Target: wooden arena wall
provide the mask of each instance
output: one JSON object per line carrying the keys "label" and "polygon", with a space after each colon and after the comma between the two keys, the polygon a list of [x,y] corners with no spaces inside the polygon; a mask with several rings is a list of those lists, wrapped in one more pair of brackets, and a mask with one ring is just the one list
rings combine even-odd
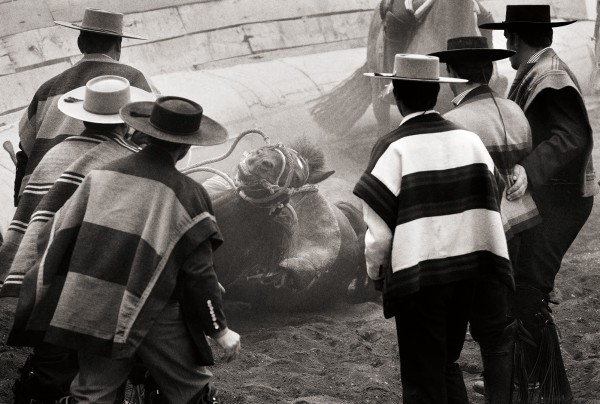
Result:
{"label": "wooden arena wall", "polygon": [[76,22],[80,20],[86,7],[96,7],[125,13],[125,30],[147,37],[147,41],[125,39],[123,43],[122,61],[138,68],[149,76],[178,71],[199,69],[275,57],[365,46],[369,23],[378,0],[131,0],[80,1],[65,0],[0,0],[0,118],[26,107],[36,89],[47,79],[73,65],[81,57],[76,42],[78,31],[55,25],[54,20]]}
{"label": "wooden arena wall", "polygon": [[[0,0],[0,121],[0,125],[13,122],[28,103],[36,89],[47,79],[73,65],[81,57],[75,41],[79,31],[55,25],[54,20],[79,22],[86,7],[96,7],[125,13],[125,30],[148,37],[148,41],[124,39],[122,61],[138,68],[150,76],[180,71],[198,70],[276,58],[366,46],[366,40],[370,19],[380,0],[92,0]],[[552,12],[555,17],[586,19],[595,19],[594,0],[551,0]],[[503,20],[505,4],[544,2],[536,0],[483,0],[482,4],[494,14],[496,20]],[[594,46],[586,31],[581,35],[588,40],[587,46],[567,47],[575,58],[589,58],[589,49]]]}

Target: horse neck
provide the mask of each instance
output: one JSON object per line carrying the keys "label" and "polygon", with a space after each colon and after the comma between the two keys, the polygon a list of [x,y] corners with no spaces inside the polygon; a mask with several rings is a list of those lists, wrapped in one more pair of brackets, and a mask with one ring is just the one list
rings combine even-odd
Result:
{"label": "horse neck", "polygon": [[260,243],[263,247],[270,246],[270,251],[268,259],[278,261],[284,253],[288,251],[294,228],[288,222],[275,215],[270,215],[268,209],[255,206],[241,198],[234,190],[229,190],[217,196],[213,201],[213,209],[219,226],[224,234],[225,244],[246,246],[255,243]]}

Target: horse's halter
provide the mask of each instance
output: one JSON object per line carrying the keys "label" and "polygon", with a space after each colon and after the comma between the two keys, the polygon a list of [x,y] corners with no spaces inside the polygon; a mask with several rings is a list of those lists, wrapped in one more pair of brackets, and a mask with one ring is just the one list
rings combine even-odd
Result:
{"label": "horse's halter", "polygon": [[[318,191],[318,187],[314,184],[307,184],[310,174],[309,166],[305,159],[294,150],[286,147],[282,144],[263,146],[261,149],[274,150],[281,156],[283,164],[274,184],[265,179],[257,179],[251,182],[247,179],[241,180],[239,174],[235,176],[234,181],[239,196],[245,200],[257,206],[266,207],[271,208],[271,213],[283,208],[291,196],[298,193]],[[250,153],[244,153],[244,158],[239,164],[239,166],[245,176],[256,176],[248,170],[246,161]],[[296,171],[295,167],[301,168],[301,177],[300,186],[296,187],[291,186]],[[262,194],[264,190],[268,190],[268,195],[262,196],[248,195],[251,194]],[[284,177],[283,184],[280,185]]]}

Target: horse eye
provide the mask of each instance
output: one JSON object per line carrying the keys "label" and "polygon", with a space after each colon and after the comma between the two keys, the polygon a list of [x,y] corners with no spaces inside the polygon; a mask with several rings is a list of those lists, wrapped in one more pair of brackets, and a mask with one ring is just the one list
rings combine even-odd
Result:
{"label": "horse eye", "polygon": [[264,160],[266,161],[262,161],[261,164],[263,168],[272,169],[274,166],[272,162],[268,161]]}

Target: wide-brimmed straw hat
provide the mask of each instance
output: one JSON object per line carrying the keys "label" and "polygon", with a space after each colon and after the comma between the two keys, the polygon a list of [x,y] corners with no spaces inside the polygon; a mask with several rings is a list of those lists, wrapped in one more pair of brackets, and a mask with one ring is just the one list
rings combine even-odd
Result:
{"label": "wide-brimmed straw hat", "polygon": [[170,96],[159,97],[155,102],[135,102],[122,107],[120,113],[122,119],[133,128],[142,132],[149,136],[175,143],[206,146],[221,144],[227,140],[227,130],[221,125],[212,119],[203,115],[203,109],[198,103],[182,97]]}
{"label": "wide-brimmed straw hat", "polygon": [[78,120],[96,123],[107,124],[111,124],[124,123],[119,114],[119,110],[125,105],[135,101],[152,101],[156,98],[154,94],[138,88],[130,86],[129,81],[123,77],[112,75],[107,75],[103,76],[99,76],[88,81],[85,86],[80,87],[70,91],[62,95],[58,102],[58,109],[65,114]]}
{"label": "wide-brimmed straw hat", "polygon": [[512,30],[534,29],[565,26],[577,22],[575,20],[552,22],[550,15],[550,5],[506,5],[506,17],[505,21],[497,23],[488,23],[479,25],[479,28],[495,30],[505,30],[514,29]]}
{"label": "wide-brimmed straw hat", "polygon": [[432,52],[428,55],[438,57],[441,63],[454,63],[458,64],[479,63],[490,62],[507,58],[516,53],[512,50],[489,48],[488,43],[486,38],[481,36],[470,36],[466,37],[460,37],[452,38],[447,40],[447,51]]}
{"label": "wide-brimmed straw hat", "polygon": [[87,8],[84,12],[84,16],[81,25],[63,21],[54,21],[55,24],[70,28],[94,33],[128,38],[145,40],[146,38],[129,33],[123,33],[123,14],[94,8]]}
{"label": "wide-brimmed straw hat", "polygon": [[364,73],[365,76],[384,79],[440,83],[448,83],[467,82],[467,80],[455,78],[443,77],[439,77],[439,58],[434,56],[421,55],[415,54],[396,54],[395,56],[393,73]]}

